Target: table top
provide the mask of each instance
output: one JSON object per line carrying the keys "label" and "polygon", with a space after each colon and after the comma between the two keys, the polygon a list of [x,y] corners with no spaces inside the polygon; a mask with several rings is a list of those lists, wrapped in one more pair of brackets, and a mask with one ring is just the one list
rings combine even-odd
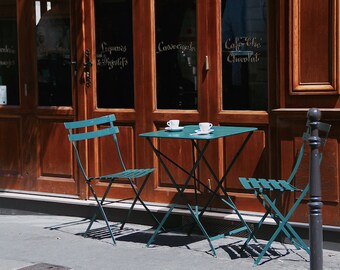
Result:
{"label": "table top", "polygon": [[211,140],[224,137],[250,132],[257,130],[257,127],[225,126],[212,126],[213,131],[209,134],[198,134],[194,131],[200,130],[198,125],[186,125],[182,130],[178,131],[161,130],[153,132],[149,132],[140,134],[138,135],[142,137],[157,138],[182,139],[201,140]]}

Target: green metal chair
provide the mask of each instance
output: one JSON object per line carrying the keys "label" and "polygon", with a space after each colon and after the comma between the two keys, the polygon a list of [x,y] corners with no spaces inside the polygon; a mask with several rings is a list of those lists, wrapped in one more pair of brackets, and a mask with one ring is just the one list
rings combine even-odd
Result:
{"label": "green metal chair", "polygon": [[[310,250],[309,248],[289,223],[289,219],[292,215],[302,200],[307,194],[309,191],[309,183],[302,189],[296,187],[291,184],[298,170],[307,145],[308,147],[308,139],[310,136],[310,132],[308,128],[307,131],[302,135],[303,142],[291,174],[287,180],[279,180],[258,178],[251,178],[239,177],[240,182],[245,189],[253,191],[256,197],[264,207],[266,211],[251,234],[249,236],[245,242],[241,250],[243,251],[249,243],[253,236],[259,231],[269,214],[277,224],[277,228],[259,255],[254,264],[258,265],[262,258],[266,253],[275,239],[276,239],[280,232],[284,233],[294,246],[298,249],[302,248],[310,255]],[[283,195],[290,192],[301,193],[285,216],[279,209],[276,204]],[[320,163],[322,159],[322,152],[325,146],[326,142],[331,126],[331,125],[324,123],[319,123],[319,127],[321,143],[320,152]],[[268,196],[268,191],[277,191],[276,195],[274,199]]]}
{"label": "green metal chair", "polygon": [[[142,169],[126,169],[120,151],[116,134],[119,132],[118,127],[114,126],[113,122],[116,120],[115,115],[108,115],[102,117],[86,120],[71,122],[65,122],[64,125],[69,132],[68,139],[72,142],[76,156],[77,162],[81,172],[88,186],[90,191],[97,203],[99,211],[105,221],[114,244],[115,246],[116,242],[103,207],[107,195],[113,183],[117,179],[127,179],[135,195],[135,197],[124,220],[121,225],[122,230],[129,217],[137,201],[138,200],[155,221],[159,224],[159,222],[140,197],[140,195],[148,180],[151,173],[155,170],[154,168]],[[87,175],[81,160],[78,148],[78,142],[81,141],[99,138],[106,136],[111,136],[115,145],[115,151],[117,152],[122,169],[121,171],[106,175],[92,177]],[[108,183],[107,187],[102,198],[99,200],[92,185],[92,181],[106,182]],[[89,226],[84,234],[85,238],[97,217],[97,211],[92,217]],[[139,178],[144,177],[141,187],[138,189],[133,179]]]}

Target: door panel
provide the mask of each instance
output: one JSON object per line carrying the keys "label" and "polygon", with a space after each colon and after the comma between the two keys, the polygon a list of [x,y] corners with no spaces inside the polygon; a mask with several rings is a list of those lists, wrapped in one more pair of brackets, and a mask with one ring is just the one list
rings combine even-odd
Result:
{"label": "door panel", "polygon": [[[181,140],[177,142],[173,140],[159,140],[159,150],[166,154],[170,159],[175,161],[184,169],[188,172],[191,170],[194,160],[193,154],[196,156],[196,153],[191,152],[191,143],[188,141]],[[187,179],[188,175],[178,168],[173,164],[166,160],[165,159],[165,164],[171,172],[176,181],[179,185],[183,185]],[[169,187],[174,188],[170,178],[166,173],[164,168],[163,168],[160,163],[158,168],[159,174],[158,187],[169,188]],[[188,189],[193,188],[193,181],[191,180],[189,183]]]}
{"label": "door panel", "polygon": [[179,0],[156,0],[154,3],[155,18],[156,74],[157,104],[157,109],[197,109],[197,38],[196,15],[197,5],[196,0],[183,1]]}
{"label": "door panel", "polygon": [[0,171],[2,175],[7,176],[17,176],[22,175],[22,165],[20,161],[21,159],[21,151],[20,151],[22,144],[19,136],[21,128],[21,120],[17,117],[1,117],[0,120]]}
{"label": "door panel", "polygon": [[[134,62],[141,58],[141,52],[140,47],[135,54],[135,43],[133,31],[133,27],[139,27],[132,18],[136,2],[131,0],[115,1],[99,1],[83,1],[88,14],[85,17],[85,49],[90,50],[91,68],[91,83],[86,89],[86,117],[90,118],[115,113],[117,121],[116,125],[119,129],[118,140],[123,160],[127,168],[136,167],[136,139],[138,135],[136,117],[143,114],[136,98],[137,88],[135,81],[139,70],[135,70]],[[110,150],[116,148],[110,139],[100,139],[89,144],[88,149],[83,149],[88,152],[89,175],[102,175],[112,173],[118,170],[122,170],[117,154]],[[113,184],[108,196],[113,198],[128,199],[132,197],[133,193],[128,181],[119,179]],[[107,183],[99,183],[96,185],[98,196],[102,195],[106,188]],[[95,27],[93,32],[93,24]]]}
{"label": "door panel", "polygon": [[[69,144],[67,136],[68,133],[63,124],[63,122],[44,118],[46,119],[40,119],[38,125],[39,134],[38,139],[39,151],[39,155],[40,170],[39,177],[54,177],[69,178],[72,174],[72,162],[71,155],[64,155],[68,152]],[[64,162],[58,162],[62,156]]]}
{"label": "door panel", "polygon": [[64,194],[79,195],[79,188],[77,180],[74,176],[73,159],[70,153],[70,144],[67,138],[67,133],[62,123],[70,119],[68,115],[73,115],[77,110],[74,93],[79,84],[79,91],[81,86],[76,80],[77,62],[75,42],[77,38],[75,34],[79,32],[76,28],[76,21],[78,17],[75,13],[75,7],[76,1],[56,0],[48,1],[32,1],[34,17],[32,32],[33,39],[31,39],[36,52],[33,59],[34,67],[33,71],[35,91],[29,90],[27,96],[32,102],[29,107],[32,125],[31,131],[35,142],[29,150],[36,153],[34,168],[29,172],[35,191]]}
{"label": "door panel", "polygon": [[134,70],[133,47],[133,34],[132,29],[133,25],[132,10],[132,0],[126,0],[122,1],[94,1],[95,17],[96,68],[97,108],[134,108]]}
{"label": "door panel", "polygon": [[221,3],[221,12],[222,20],[221,24],[222,40],[222,97],[224,110],[259,110],[266,111],[268,107],[268,95],[267,86],[268,82],[267,67],[268,58],[267,49],[267,1],[260,0],[254,1],[240,0],[223,0]]}
{"label": "door panel", "polygon": [[[265,164],[267,164],[265,149],[266,145],[265,136],[265,131],[258,130],[260,131],[255,131],[239,157],[236,161],[234,166],[229,175],[227,187],[235,192],[240,192],[244,191],[237,177],[261,177],[265,178],[269,176],[266,174],[267,170]],[[228,138],[224,141],[225,145],[225,162],[224,167],[226,167],[232,162],[232,158],[236,155],[247,135],[242,134]]]}
{"label": "door panel", "polygon": [[16,9],[16,5],[15,1],[2,1],[0,4],[0,105],[19,105],[19,91],[18,87],[19,83],[18,64],[18,52],[17,29]]}
{"label": "door panel", "polygon": [[[12,39],[12,35],[0,30],[1,35],[6,33],[6,39],[1,38],[1,42],[5,42],[6,53],[3,57],[0,49],[0,60],[3,64],[5,59],[11,63],[7,69],[13,74],[9,79],[1,64],[0,71],[1,83],[6,84],[8,93],[8,104],[0,106],[1,115],[11,115],[11,118],[3,117],[3,135],[4,151],[8,152],[7,161],[3,163],[8,171],[1,171],[1,188],[10,188],[24,190],[77,195],[79,191],[74,175],[69,143],[63,126],[63,122],[70,119],[68,115],[74,114],[73,89],[77,84],[71,82],[75,73],[71,73],[71,59],[76,56],[71,49],[72,33],[76,33],[75,24],[70,18],[74,11],[75,1],[57,0],[48,1],[44,0],[38,1],[29,0],[25,1],[8,0],[0,2],[7,8],[1,8],[5,13],[0,16],[0,29],[2,25],[2,17],[6,20],[11,19],[13,27],[6,26],[6,30],[11,28],[18,38]],[[14,70],[20,66],[20,78]],[[17,21],[15,14],[20,14]],[[69,153],[65,158],[64,153]],[[78,17],[72,16],[74,20]],[[18,44],[14,45],[17,39]],[[1,49],[4,44],[0,44]]]}
{"label": "door panel", "polygon": [[[338,149],[338,141],[337,134],[339,134],[339,129],[336,124],[338,120],[335,120],[334,124],[331,129],[323,154],[322,162],[320,167],[321,187],[321,196],[323,204],[322,212],[324,225],[340,226],[338,211],[340,195],[338,166],[339,162]],[[278,138],[277,140],[281,142],[278,150],[281,171],[279,176],[283,179],[287,179],[289,176],[295,161],[298,152],[302,142],[301,135],[305,130],[304,125],[306,121],[301,113],[298,115],[280,115],[277,120],[277,130]],[[301,188],[305,187],[309,180],[310,145],[307,143],[305,152],[298,171],[294,180],[294,185]],[[309,210],[308,204],[309,200],[308,195],[300,204],[292,216],[292,220],[299,222],[308,222]],[[299,193],[288,196],[283,197],[282,204],[283,211],[290,208],[294,203],[299,195]]]}
{"label": "door panel", "polygon": [[70,5],[73,1],[60,0],[56,1],[35,1],[35,29],[37,58],[38,106],[72,106],[72,85],[71,80],[72,74],[71,69],[73,60],[71,55],[70,30]]}

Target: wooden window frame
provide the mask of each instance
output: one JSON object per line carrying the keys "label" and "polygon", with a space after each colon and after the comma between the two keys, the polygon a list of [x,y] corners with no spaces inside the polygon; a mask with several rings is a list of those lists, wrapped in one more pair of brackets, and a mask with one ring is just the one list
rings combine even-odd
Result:
{"label": "wooden window frame", "polygon": [[[328,80],[324,81],[303,81],[302,66],[305,59],[302,59],[301,52],[301,46],[302,32],[306,30],[302,28],[301,17],[302,12],[301,4],[303,0],[290,0],[290,9],[289,14],[290,28],[290,32],[289,36],[290,40],[290,47],[289,51],[290,57],[290,95],[335,95],[340,94],[338,77],[339,77],[339,40],[338,30],[340,25],[339,20],[339,4],[334,0],[330,1],[329,4],[330,14],[328,22],[327,21],[329,32],[329,49],[327,53],[328,69],[329,69]],[[309,63],[313,63],[313,61],[308,61]],[[316,41],[320,43],[320,40]],[[313,47],[313,44],[309,45]]]}

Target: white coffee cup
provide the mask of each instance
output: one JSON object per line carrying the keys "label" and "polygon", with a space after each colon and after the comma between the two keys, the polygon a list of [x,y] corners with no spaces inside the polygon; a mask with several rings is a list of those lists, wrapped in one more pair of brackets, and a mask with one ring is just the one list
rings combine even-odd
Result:
{"label": "white coffee cup", "polygon": [[212,128],[213,124],[208,122],[200,122],[199,125],[200,131],[204,132],[208,131]]}
{"label": "white coffee cup", "polygon": [[168,127],[171,129],[175,129],[179,127],[179,122],[181,121],[177,120],[169,120],[167,123]]}

